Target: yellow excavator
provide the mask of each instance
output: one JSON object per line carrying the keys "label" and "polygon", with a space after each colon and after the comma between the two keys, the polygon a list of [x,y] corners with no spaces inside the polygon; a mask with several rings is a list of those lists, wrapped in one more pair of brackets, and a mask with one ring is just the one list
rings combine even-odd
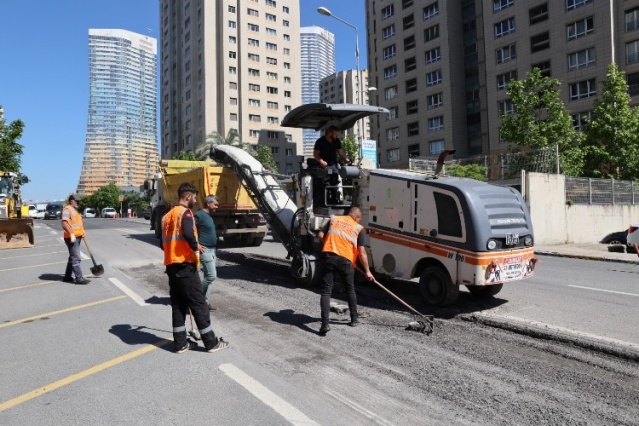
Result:
{"label": "yellow excavator", "polygon": [[28,207],[23,209],[19,179],[17,173],[0,171],[0,249],[15,248],[25,248],[34,246],[34,235],[33,220],[28,217]]}

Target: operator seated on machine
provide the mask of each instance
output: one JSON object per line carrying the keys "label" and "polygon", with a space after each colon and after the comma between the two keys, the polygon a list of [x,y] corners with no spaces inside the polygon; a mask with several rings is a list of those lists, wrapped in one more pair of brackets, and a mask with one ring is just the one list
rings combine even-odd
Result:
{"label": "operator seated on machine", "polygon": [[[337,154],[348,164],[350,164],[350,160],[346,155],[343,149],[339,136],[340,131],[338,127],[334,126],[329,126],[326,130],[324,135],[317,140],[314,146],[313,157],[321,167],[327,169],[328,177],[325,181],[325,185],[336,187],[339,183],[339,177],[337,165]],[[326,204],[340,204],[339,193],[336,188],[328,189]]]}

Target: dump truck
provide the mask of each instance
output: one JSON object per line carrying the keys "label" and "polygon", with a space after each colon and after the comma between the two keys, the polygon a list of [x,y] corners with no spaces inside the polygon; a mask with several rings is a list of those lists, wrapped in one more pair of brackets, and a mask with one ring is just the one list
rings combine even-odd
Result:
{"label": "dump truck", "polygon": [[188,182],[194,185],[198,190],[197,204],[194,210],[200,209],[204,204],[204,200],[207,195],[216,195],[219,199],[219,207],[213,214],[213,219],[216,225],[217,234],[230,246],[260,246],[268,230],[265,220],[242,185],[237,176],[231,169],[206,161],[172,160],[162,160],[159,164],[159,170],[154,179],[145,182],[144,187],[151,200],[151,229],[155,231],[155,236],[161,239],[161,222],[164,215],[174,206],[178,203],[177,190],[181,183]]}
{"label": "dump truck", "polygon": [[34,238],[33,219],[28,217],[28,205],[23,205],[21,195],[20,184],[17,174],[12,172],[4,172],[0,171],[0,249],[15,248],[25,248],[34,246]]}
{"label": "dump truck", "polygon": [[[321,243],[316,234],[333,216],[346,214],[351,206],[358,206],[364,214],[360,223],[366,228],[365,247],[372,272],[379,278],[411,280],[418,277],[420,291],[427,304],[443,306],[456,302],[460,286],[466,286],[475,297],[492,297],[499,293],[504,284],[532,277],[537,261],[534,252],[534,237],[531,218],[521,194],[514,189],[465,178],[440,176],[445,157],[453,150],[443,152],[432,176],[405,170],[378,170],[363,163],[358,166],[343,166],[338,170],[343,182],[334,185],[328,177],[332,170],[321,168],[314,159],[308,159],[294,179],[295,196],[290,198],[285,189],[256,160],[237,148],[218,144],[214,149],[214,159],[232,168],[236,172],[286,249],[291,260],[290,272],[301,285],[313,285],[321,275]],[[334,125],[343,130],[352,127],[357,120],[372,114],[388,113],[387,109],[370,105],[344,104],[309,104],[295,108],[285,116],[281,126],[322,130]]]}

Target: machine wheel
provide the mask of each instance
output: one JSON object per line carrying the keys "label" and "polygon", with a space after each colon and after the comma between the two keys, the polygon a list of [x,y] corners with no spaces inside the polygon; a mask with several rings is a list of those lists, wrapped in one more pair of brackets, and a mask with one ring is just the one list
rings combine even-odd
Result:
{"label": "machine wheel", "polygon": [[467,286],[468,289],[473,296],[480,298],[485,298],[494,296],[500,292],[503,287],[503,284],[493,284],[495,285],[479,286]]}
{"label": "machine wheel", "polygon": [[258,237],[254,237],[253,244],[254,247],[257,247],[261,245],[263,241],[264,237],[265,236],[260,236]]}
{"label": "machine wheel", "polygon": [[317,285],[318,278],[317,269],[317,264],[315,260],[310,260],[310,273],[305,277],[301,277],[300,274],[302,266],[302,263],[300,259],[296,257],[294,257],[291,263],[290,270],[291,274],[302,287],[309,287]]}
{"label": "machine wheel", "polygon": [[459,286],[453,284],[449,275],[445,270],[437,266],[430,266],[423,270],[419,279],[421,293],[428,304],[439,306],[444,306],[452,303],[457,300],[459,292]]}

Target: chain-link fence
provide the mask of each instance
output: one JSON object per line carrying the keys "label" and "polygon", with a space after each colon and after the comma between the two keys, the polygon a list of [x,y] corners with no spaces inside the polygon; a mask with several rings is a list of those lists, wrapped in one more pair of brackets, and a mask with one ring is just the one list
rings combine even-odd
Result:
{"label": "chain-link fence", "polygon": [[620,204],[633,205],[639,203],[639,185],[631,181],[623,181],[611,179],[583,178],[566,176],[565,185],[565,193],[566,201],[575,204]]}

